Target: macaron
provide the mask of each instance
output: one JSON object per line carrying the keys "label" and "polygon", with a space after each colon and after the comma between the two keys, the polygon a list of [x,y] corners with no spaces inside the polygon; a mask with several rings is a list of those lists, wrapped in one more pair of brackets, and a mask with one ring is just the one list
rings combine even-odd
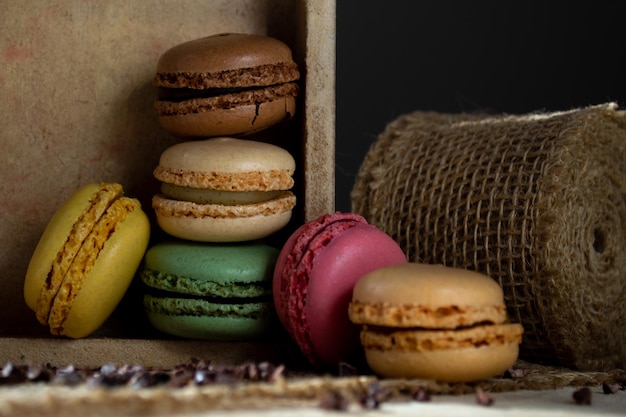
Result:
{"label": "macaron", "polygon": [[158,62],[154,84],[158,89],[158,98],[155,105],[161,127],[174,136],[189,138],[228,136],[252,133],[270,127],[294,116],[300,74],[289,47],[280,40],[266,36],[238,33],[221,33],[177,45],[163,53]]}
{"label": "macaron", "polygon": [[99,328],[114,310],[130,285],[148,245],[150,230],[149,221],[138,200],[123,196],[123,187],[117,183],[87,184],[74,192],[53,215],[46,227],[32,255],[24,280],[24,296],[27,306],[34,311],[40,323],[49,327],[51,334],[80,338],[87,336]]}
{"label": "macaron", "polygon": [[140,276],[147,289],[144,299],[144,306],[150,323],[161,332],[184,338],[211,340],[242,340],[259,338],[270,333],[277,325],[272,299],[272,273],[279,250],[273,247],[257,243],[223,245],[185,241],[170,241],[156,244],[146,252]]}
{"label": "macaron", "polygon": [[425,378],[448,382],[470,382],[503,374],[517,359],[524,328],[520,324],[508,322],[502,289],[496,281],[483,274],[467,270],[436,265],[407,263],[378,269],[363,276],[355,285],[349,309],[350,320],[362,326],[360,339],[365,352],[366,361],[374,372],[383,377],[396,378]]}
{"label": "macaron", "polygon": [[154,196],[152,203],[159,227],[172,236],[187,240],[209,242],[233,242],[253,240],[266,237],[283,228],[291,220],[292,210],[296,203],[296,197],[290,190],[294,183],[295,160],[287,150],[268,143],[239,139],[223,137],[180,143],[168,148],[161,154],[159,164],[154,171],[154,176],[162,182],[161,193]]}
{"label": "macaron", "polygon": [[302,225],[290,236],[281,250],[274,272],[273,285],[274,302],[279,319],[286,330],[312,365],[320,368],[331,367],[342,361],[349,361],[359,346],[359,327],[350,322],[348,315],[348,306],[351,299],[353,287],[360,277],[371,271],[384,266],[407,262],[404,252],[393,239],[357,214],[337,212],[332,214],[325,214]]}

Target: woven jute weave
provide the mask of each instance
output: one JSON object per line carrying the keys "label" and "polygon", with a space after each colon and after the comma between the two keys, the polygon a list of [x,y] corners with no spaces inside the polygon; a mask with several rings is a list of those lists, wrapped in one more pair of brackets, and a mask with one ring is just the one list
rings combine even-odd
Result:
{"label": "woven jute weave", "polygon": [[436,263],[484,272],[499,282],[503,289],[511,322],[521,322],[525,330],[520,356],[528,360],[592,371],[626,367],[626,113],[613,102],[560,112],[507,115],[444,114],[418,111],[404,115],[391,122],[372,145],[361,166],[351,194],[352,208],[395,239],[413,262]]}

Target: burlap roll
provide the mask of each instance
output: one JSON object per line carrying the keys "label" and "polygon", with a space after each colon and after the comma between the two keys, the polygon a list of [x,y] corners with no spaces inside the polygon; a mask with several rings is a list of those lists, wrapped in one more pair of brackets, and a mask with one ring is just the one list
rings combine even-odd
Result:
{"label": "burlap roll", "polygon": [[418,111],[400,117],[388,125],[372,146],[362,164],[351,195],[353,209],[397,240],[411,261],[442,264],[481,271],[498,281],[503,288],[511,321],[522,323],[525,330],[520,356],[528,360],[586,370],[601,370],[626,367],[626,112],[618,111],[615,102],[563,112],[505,116],[442,114]]}

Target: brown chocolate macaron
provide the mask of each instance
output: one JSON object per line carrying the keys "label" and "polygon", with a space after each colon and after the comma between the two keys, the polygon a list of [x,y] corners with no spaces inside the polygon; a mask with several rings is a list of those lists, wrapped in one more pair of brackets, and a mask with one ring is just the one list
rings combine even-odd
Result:
{"label": "brown chocolate macaron", "polygon": [[293,60],[290,48],[284,43],[274,38],[251,34],[223,33],[179,44],[166,51],[158,61],[154,84],[158,89],[158,99],[155,104],[161,127],[175,137],[190,138],[244,135],[262,130],[292,117],[295,111],[298,86],[296,82],[300,76],[297,65]]}

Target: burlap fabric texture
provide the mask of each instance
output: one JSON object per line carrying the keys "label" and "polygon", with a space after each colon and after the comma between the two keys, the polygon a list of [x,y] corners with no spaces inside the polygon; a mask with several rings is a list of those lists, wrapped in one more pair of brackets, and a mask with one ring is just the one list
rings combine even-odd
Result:
{"label": "burlap fabric texture", "polygon": [[626,112],[620,111],[614,102],[561,112],[506,115],[445,114],[419,111],[404,115],[391,122],[372,145],[361,166],[351,195],[353,210],[394,238],[413,262],[436,263],[484,272],[502,284],[511,321],[522,323],[525,332],[519,357],[532,361],[591,371],[626,367]]}

